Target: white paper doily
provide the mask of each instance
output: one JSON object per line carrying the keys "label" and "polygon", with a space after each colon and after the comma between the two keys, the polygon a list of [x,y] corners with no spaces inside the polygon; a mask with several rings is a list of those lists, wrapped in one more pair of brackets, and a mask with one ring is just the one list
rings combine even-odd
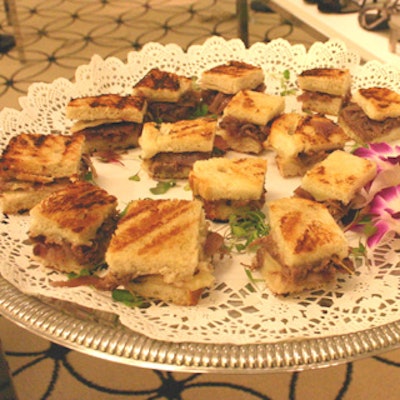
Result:
{"label": "white paper doily", "polygon": [[[144,309],[127,307],[111,300],[110,295],[87,287],[54,289],[48,280],[65,279],[61,274],[44,269],[31,259],[32,248],[26,240],[30,217],[24,216],[2,217],[0,225],[0,251],[2,276],[24,293],[50,297],[113,313],[119,316],[121,323],[133,330],[150,338],[172,342],[223,343],[243,344],[270,343],[305,338],[317,338],[363,331],[399,320],[400,270],[399,262],[400,240],[393,238],[369,256],[369,264],[361,263],[353,276],[340,278],[336,283],[317,291],[284,298],[273,296],[261,283],[250,285],[243,264],[250,264],[250,256],[232,256],[216,263],[217,283],[195,307],[182,307],[160,304]],[[77,68],[75,82],[59,79],[50,84],[38,83],[31,86],[27,96],[20,100],[22,111],[6,108],[0,114],[0,151],[8,142],[10,137],[21,132],[67,133],[71,122],[65,119],[65,106],[72,97],[110,92],[128,94],[132,85],[153,66],[191,76],[198,76],[202,70],[232,59],[241,60],[262,66],[266,75],[267,92],[278,94],[282,91],[283,71],[290,70],[290,76],[285,88],[294,89],[297,74],[304,69],[316,66],[349,67],[353,75],[353,87],[378,85],[390,87],[400,92],[400,70],[374,61],[360,66],[360,57],[350,52],[340,40],[314,44],[307,53],[302,45],[293,46],[281,38],[267,44],[257,43],[247,50],[239,39],[227,41],[221,38],[211,38],[202,45],[193,46],[185,53],[176,45],[147,44],[140,52],[129,53],[126,64],[115,58],[104,60],[95,55],[89,64]],[[122,164],[103,164],[95,161],[99,185],[118,197],[121,210],[130,199],[152,196],[149,189],[156,185],[140,169],[139,150],[133,150],[122,159]],[[295,179],[282,180],[274,164],[273,154],[267,153],[269,167],[266,181],[267,199],[290,195],[299,182]],[[184,189],[184,180],[161,197],[191,198],[191,193]],[[128,178],[140,171],[141,182],[129,182]],[[295,98],[287,98],[287,108],[295,107]],[[359,237],[348,238],[357,247]]]}

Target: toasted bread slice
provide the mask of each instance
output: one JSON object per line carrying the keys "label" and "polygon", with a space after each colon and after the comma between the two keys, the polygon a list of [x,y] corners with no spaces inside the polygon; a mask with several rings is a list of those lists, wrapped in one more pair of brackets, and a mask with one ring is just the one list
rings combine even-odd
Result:
{"label": "toasted bread slice", "polygon": [[265,125],[274,118],[282,113],[285,107],[285,101],[284,97],[277,95],[272,95],[260,92],[249,90],[242,90],[233,96],[232,98],[224,109],[222,117],[232,116],[242,121],[262,126]]}
{"label": "toasted bread slice", "polygon": [[189,175],[189,184],[192,190],[194,197],[199,199],[203,204],[207,218],[217,221],[227,221],[231,215],[244,208],[248,208],[254,210],[260,210],[263,206],[265,202],[265,180],[267,169],[267,160],[256,158],[237,158],[233,159],[223,158],[213,158],[208,160],[196,161]]}
{"label": "toasted bread slice", "polygon": [[258,200],[263,194],[264,190],[265,178],[267,170],[267,160],[259,158],[212,158],[208,160],[196,161],[189,176],[189,183],[194,195],[206,200],[217,200],[221,199],[232,200]]}
{"label": "toasted bread slice", "polygon": [[299,88],[305,91],[318,92],[330,94],[335,96],[339,96],[343,97],[346,96],[350,89],[352,79],[349,69],[331,68],[315,68],[306,70],[299,74],[297,78],[297,83]]}
{"label": "toasted bread slice", "polygon": [[31,221],[29,236],[34,244],[33,253],[45,266],[66,272],[80,272],[83,268],[94,269],[99,263],[104,262],[104,255],[117,221],[116,215],[117,199],[102,189],[88,182],[75,182],[53,193],[30,210]]}
{"label": "toasted bread slice", "polygon": [[268,140],[263,144],[267,148],[272,148],[276,153],[276,162],[281,173],[284,177],[293,176],[301,176],[316,163],[325,158],[327,154],[337,149],[342,149],[349,138],[340,126],[333,121],[323,116],[317,115],[312,116],[295,113],[287,113],[279,117],[273,122]]}
{"label": "toasted bread slice", "polygon": [[149,159],[159,153],[172,153],[195,152],[210,152],[212,151],[217,123],[215,119],[202,118],[194,120],[184,120],[173,123],[163,123],[159,124],[152,122],[145,123],[143,129],[139,142],[142,151],[141,155],[143,159]]}
{"label": "toasted bread slice", "polygon": [[113,276],[126,282],[130,280],[141,276],[156,275],[162,276],[165,283],[174,283],[190,281],[198,270],[210,270],[209,263],[203,253],[203,247],[206,240],[207,228],[201,203],[197,201],[170,199],[172,200],[158,200],[144,199],[134,201],[130,203],[124,215],[119,222],[106,254],[106,261],[108,265],[108,272]]}
{"label": "toasted bread slice", "polygon": [[297,98],[301,103],[302,107],[302,111],[307,112],[312,112],[323,115],[338,116],[342,108],[345,103],[345,99],[340,96],[336,96],[330,95],[324,93],[316,92],[304,92]]}
{"label": "toasted bread slice", "polygon": [[321,202],[329,200],[338,200],[345,205],[349,204],[360,190],[375,177],[377,170],[376,163],[341,150],[336,150],[325,159],[306,172],[301,181],[301,187],[313,196],[315,200]]}
{"label": "toasted bread slice", "polygon": [[204,89],[218,91],[227,94],[234,94],[245,89],[254,89],[264,83],[265,76],[261,67],[256,66],[240,61],[230,61],[228,63],[214,67],[208,70],[202,72],[199,82],[201,89]]}
{"label": "toasted bread slice", "polygon": [[70,177],[79,173],[81,166],[81,161],[84,150],[84,143],[85,139],[83,135],[78,135],[74,136],[53,134],[27,134],[23,133],[16,136],[12,137],[5,149],[0,160],[0,179],[5,181],[12,180],[17,180],[44,183],[48,183],[60,178]]}
{"label": "toasted bread slice", "polygon": [[292,197],[271,201],[268,205],[268,218],[270,226],[270,234],[262,240],[254,264],[259,267],[270,290],[276,294],[287,294],[300,292],[307,289],[316,289],[335,279],[336,275],[346,265],[345,272],[352,269],[352,263],[348,260],[349,246],[343,232],[324,205],[310,200]]}
{"label": "toasted bread slice", "polygon": [[73,99],[67,104],[66,111],[66,117],[73,120],[90,121],[97,120],[120,121],[129,121],[138,123],[142,123],[147,107],[147,102],[143,96],[124,96],[116,94],[103,94],[105,95],[91,96]]}
{"label": "toasted bread slice", "polygon": [[352,101],[359,105],[368,117],[373,120],[382,121],[388,118],[400,118],[400,94],[390,89],[381,87],[370,87],[372,88],[359,89],[353,93]]}
{"label": "toasted bread slice", "polygon": [[177,102],[182,96],[184,94],[190,90],[193,90],[193,83],[192,79],[184,76],[154,68],[149,71],[145,76],[134,85],[132,95],[137,96],[144,96],[148,102]]}

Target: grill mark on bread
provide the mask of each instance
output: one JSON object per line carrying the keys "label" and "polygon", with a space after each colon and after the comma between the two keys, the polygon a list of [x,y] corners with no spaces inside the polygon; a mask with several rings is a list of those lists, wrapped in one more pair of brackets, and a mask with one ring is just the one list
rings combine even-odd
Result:
{"label": "grill mark on bread", "polygon": [[[168,203],[162,201],[152,200],[145,200],[135,203],[135,207],[131,207],[128,213],[120,220],[120,231],[114,239],[112,243],[112,251],[114,252],[123,250],[127,246],[135,242],[139,241],[143,242],[143,246],[138,250],[138,254],[142,254],[154,251],[157,246],[165,246],[165,241],[185,231],[190,225],[195,223],[195,221],[188,223],[180,224],[176,227],[172,222],[191,209],[191,203],[186,201],[179,200]],[[156,235],[148,241],[149,235],[153,235],[156,231]],[[162,229],[161,234],[157,233],[158,228]],[[130,226],[128,221],[138,219],[130,224]],[[128,225],[125,229],[124,224]],[[164,229],[168,226],[168,230]]]}
{"label": "grill mark on bread", "polygon": [[311,69],[303,71],[300,75],[300,76],[309,77],[309,76],[316,77],[332,77],[330,76],[336,77],[344,75],[348,73],[344,70],[328,68],[313,68],[315,69]]}
{"label": "grill mark on bread", "polygon": [[136,109],[142,109],[146,100],[141,96],[124,96],[109,94],[106,95],[90,96],[89,97],[72,99],[69,103],[67,107],[79,107],[83,105],[91,108],[110,107],[108,108],[123,109],[129,107],[133,107]]}
{"label": "grill mark on bread", "polygon": [[179,89],[181,85],[180,84],[180,79],[178,75],[173,73],[162,71],[158,69],[151,69],[149,73],[142,78],[134,87],[139,89],[142,87],[150,89],[169,89],[175,91]]}
{"label": "grill mark on bread", "polygon": [[253,71],[261,68],[242,62],[238,61],[231,61],[226,64],[217,66],[204,73],[209,73],[207,72],[222,74],[228,75],[234,77],[240,77],[247,74],[249,71]]}
{"label": "grill mark on bread", "polygon": [[393,95],[393,91],[389,89],[380,87],[374,87],[370,88],[364,89],[359,89],[360,94],[364,97],[369,100],[373,100],[380,109],[384,109],[395,103],[400,105],[400,97]]}

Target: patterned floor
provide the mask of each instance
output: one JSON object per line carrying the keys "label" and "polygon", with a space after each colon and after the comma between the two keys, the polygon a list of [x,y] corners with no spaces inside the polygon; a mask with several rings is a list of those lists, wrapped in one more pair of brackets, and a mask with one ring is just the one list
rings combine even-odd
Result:
{"label": "patterned floor", "polygon": [[[50,82],[59,77],[73,78],[76,67],[89,61],[93,54],[98,54],[103,57],[116,56],[124,60],[128,52],[140,48],[144,43],[155,41],[163,44],[176,43],[185,49],[190,45],[203,43],[206,38],[216,34],[228,39],[238,37],[238,22],[235,16],[236,2],[232,0],[203,0],[194,2],[189,0],[147,0],[26,0],[17,2],[17,14],[23,38],[23,49],[26,62],[22,63],[16,47],[7,54],[0,55],[0,106],[18,107],[18,97],[25,94],[30,84],[37,81]],[[282,23],[278,15],[271,13],[250,12],[249,29],[249,43],[283,37],[294,43],[312,43],[312,37],[286,23]],[[6,17],[3,12],[0,16],[0,30],[13,34],[13,27],[8,26]]]}
{"label": "patterned floor", "polygon": [[[0,316],[0,335],[3,351],[10,368],[16,390],[20,400],[105,399],[218,399],[222,400],[249,399],[297,400],[302,399],[332,399],[359,400],[384,398],[388,400],[398,399],[399,390],[400,350],[334,367],[312,371],[275,374],[243,375],[193,374],[173,373],[129,367],[102,360],[67,349],[36,336]],[[31,83],[39,81],[50,82],[59,77],[73,78],[76,67],[89,61],[94,53],[103,57],[116,56],[124,60],[128,52],[139,48],[149,41],[156,41],[164,44],[176,43],[186,48],[192,44],[203,43],[208,36],[219,35],[229,39],[239,36],[234,1],[222,0],[182,1],[146,0],[16,0],[18,17],[23,37],[24,63],[16,48],[0,56],[0,107],[19,107],[18,98],[26,93]],[[311,44],[314,39],[304,32],[282,21],[277,14],[256,12],[250,10],[250,43],[283,37],[293,43]],[[0,366],[0,399],[13,399],[4,366]],[[13,27],[8,26],[5,13],[0,8],[0,32],[14,33]]]}

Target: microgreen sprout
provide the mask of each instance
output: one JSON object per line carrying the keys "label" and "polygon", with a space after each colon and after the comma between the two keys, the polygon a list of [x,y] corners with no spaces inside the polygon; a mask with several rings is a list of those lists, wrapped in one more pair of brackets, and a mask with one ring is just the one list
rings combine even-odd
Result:
{"label": "microgreen sprout", "polygon": [[291,89],[289,88],[290,78],[290,70],[287,70],[287,69],[283,71],[282,76],[280,81],[282,90],[281,92],[281,96],[293,95],[297,92],[296,91],[295,89]]}
{"label": "microgreen sprout", "polygon": [[135,295],[129,291],[124,289],[114,289],[112,292],[112,299],[116,301],[121,302],[127,306],[130,307],[137,307],[142,308],[146,306],[146,304],[143,299],[142,297]]}
{"label": "microgreen sprout", "polygon": [[156,186],[152,188],[150,188],[150,192],[155,195],[159,195],[164,194],[171,188],[176,186],[176,182],[173,180],[169,181],[161,181],[157,182]]}
{"label": "microgreen sprout", "polygon": [[263,212],[259,210],[251,210],[247,208],[243,208],[236,213],[231,215],[229,219],[230,234],[228,236],[228,246],[231,250],[233,249],[239,252],[243,252],[247,250],[253,249],[252,243],[257,239],[268,234],[269,228],[265,221],[265,216]]}

